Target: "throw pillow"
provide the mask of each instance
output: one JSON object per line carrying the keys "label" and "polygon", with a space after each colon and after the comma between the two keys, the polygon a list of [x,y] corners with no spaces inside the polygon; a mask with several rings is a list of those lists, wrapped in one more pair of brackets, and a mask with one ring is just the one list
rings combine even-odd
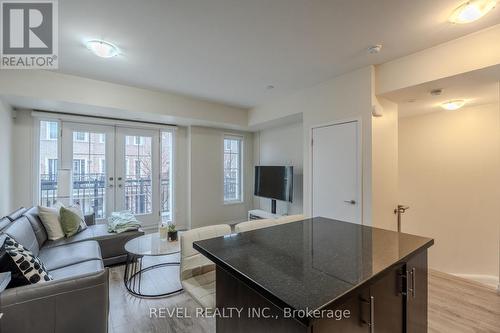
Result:
{"label": "throw pillow", "polygon": [[59,211],[62,204],[56,203],[55,207],[50,207],[38,206],[39,215],[40,219],[46,230],[47,234],[49,240],[57,240],[63,238],[64,234],[60,221]]}
{"label": "throw pillow", "polygon": [[66,237],[70,237],[83,230],[87,227],[85,222],[83,218],[82,219],[83,214],[80,208],[76,206],[71,207],[60,207],[60,216],[61,226]]}
{"label": "throw pillow", "polygon": [[86,225],[85,218],[83,212],[81,208],[78,204],[75,204],[64,208],[70,210],[78,215],[81,219],[80,226],[78,232],[85,230],[87,227],[87,223]]}
{"label": "throw pillow", "polygon": [[53,277],[50,275],[40,259],[13,239],[7,236],[3,236],[4,240],[0,248],[0,266],[2,267],[2,271],[11,271],[11,280],[7,288],[12,288],[25,285],[38,283],[53,280]]}

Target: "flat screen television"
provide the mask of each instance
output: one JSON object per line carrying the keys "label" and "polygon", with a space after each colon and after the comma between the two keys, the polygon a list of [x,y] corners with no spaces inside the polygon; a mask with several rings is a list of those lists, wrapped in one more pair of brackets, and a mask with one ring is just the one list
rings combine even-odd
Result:
{"label": "flat screen television", "polygon": [[287,201],[292,202],[293,184],[293,166],[255,166],[255,180],[254,195],[261,197],[269,198],[275,200]]}

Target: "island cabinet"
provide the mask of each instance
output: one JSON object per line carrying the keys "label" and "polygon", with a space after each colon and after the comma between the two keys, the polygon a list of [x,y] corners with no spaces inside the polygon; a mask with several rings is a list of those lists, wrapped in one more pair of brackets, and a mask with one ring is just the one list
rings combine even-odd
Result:
{"label": "island cabinet", "polygon": [[406,265],[406,303],[405,301],[406,329],[406,333],[414,333],[427,332],[428,310],[428,274],[427,251],[424,252],[409,259]]}
{"label": "island cabinet", "polygon": [[254,333],[258,332],[285,333],[321,333],[342,332],[349,333],[398,332],[427,333],[427,250],[433,243],[432,239],[322,218],[314,218],[298,222],[195,242],[193,247],[216,264],[216,306],[219,313],[216,317],[216,332],[221,333],[229,332]]}
{"label": "island cabinet", "polygon": [[380,278],[375,280],[368,286],[363,288],[350,297],[341,305],[334,309],[339,310],[347,309],[353,314],[349,319],[335,320],[327,319],[319,320],[313,323],[313,332],[392,332],[423,333],[427,332],[428,271],[427,266],[427,250],[423,252],[412,257],[405,263],[390,270]]}

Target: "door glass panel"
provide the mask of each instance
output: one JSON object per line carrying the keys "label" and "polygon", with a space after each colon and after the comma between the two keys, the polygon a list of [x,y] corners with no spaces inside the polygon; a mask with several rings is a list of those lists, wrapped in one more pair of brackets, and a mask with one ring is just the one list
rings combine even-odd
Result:
{"label": "door glass panel", "polygon": [[73,193],[72,192],[73,203],[80,205],[84,213],[88,213],[95,212],[97,220],[105,218],[106,204],[105,200],[106,172],[106,144],[105,146],[106,137],[104,133],[83,132],[73,132],[73,157],[72,161]]}
{"label": "door glass panel", "polygon": [[39,197],[41,205],[50,207],[56,202],[58,197],[57,190],[58,151],[59,123],[56,121],[40,121],[40,135],[39,154],[40,158],[39,163],[39,175],[40,183],[39,185],[40,193]]}
{"label": "door glass panel", "polygon": [[125,209],[137,215],[142,214],[150,214],[152,211],[152,138],[143,136],[126,136],[125,141],[125,204]]}
{"label": "door glass panel", "polygon": [[160,205],[162,222],[167,222],[172,221],[172,161],[172,132],[161,132],[161,172],[160,195]]}

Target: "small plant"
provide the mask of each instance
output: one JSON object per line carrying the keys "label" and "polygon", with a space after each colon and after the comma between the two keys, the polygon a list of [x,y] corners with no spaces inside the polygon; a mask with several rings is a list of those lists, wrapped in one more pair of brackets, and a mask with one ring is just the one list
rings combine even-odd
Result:
{"label": "small plant", "polygon": [[176,227],[174,223],[169,223],[168,226],[168,240],[171,241],[177,241],[178,237],[178,233],[176,229]]}

